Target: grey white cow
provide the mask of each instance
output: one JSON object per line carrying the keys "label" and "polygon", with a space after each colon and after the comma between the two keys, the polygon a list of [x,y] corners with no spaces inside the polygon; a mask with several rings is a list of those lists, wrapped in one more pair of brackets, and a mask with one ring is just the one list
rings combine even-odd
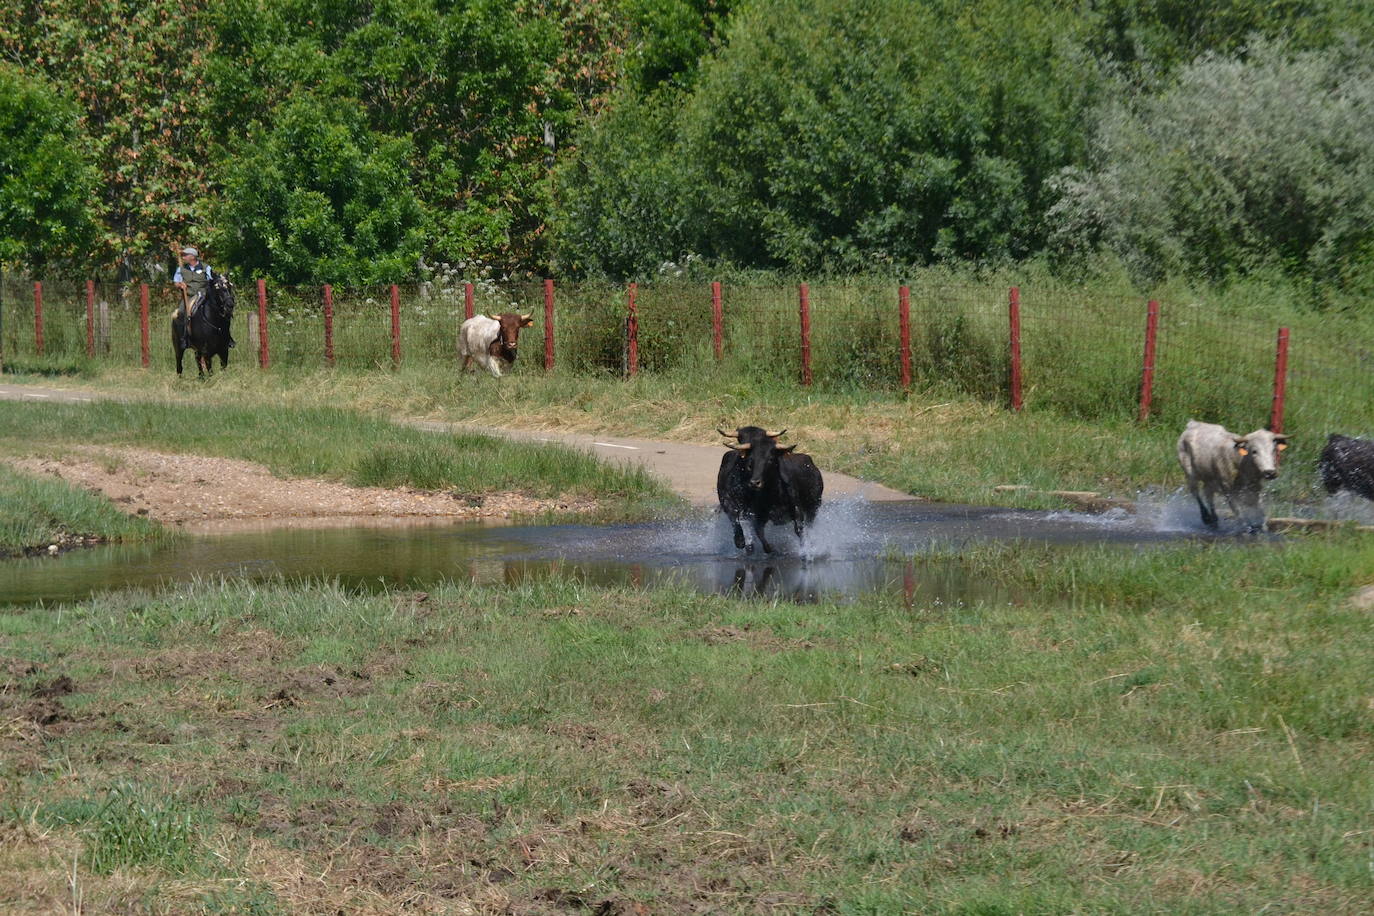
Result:
{"label": "grey white cow", "polygon": [[463,359],[461,370],[466,371],[474,360],[495,377],[502,377],[501,366],[514,364],[517,354],[518,337],[520,330],[533,324],[532,316],[527,314],[502,313],[477,315],[463,322],[459,330],[458,353]]}
{"label": "grey white cow", "polygon": [[1187,478],[1187,488],[1198,504],[1204,524],[1215,528],[1218,521],[1214,498],[1220,492],[1236,517],[1251,532],[1265,531],[1266,517],[1260,501],[1263,482],[1278,477],[1277,457],[1286,446],[1287,436],[1260,429],[1242,436],[1230,432],[1220,425],[1190,420],[1177,443],[1178,458]]}

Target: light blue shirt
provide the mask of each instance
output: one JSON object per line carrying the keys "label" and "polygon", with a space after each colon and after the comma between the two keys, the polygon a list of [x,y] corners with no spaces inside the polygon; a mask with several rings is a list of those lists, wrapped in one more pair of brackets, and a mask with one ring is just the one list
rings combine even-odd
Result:
{"label": "light blue shirt", "polygon": [[[178,265],[173,277],[173,283],[183,282],[182,277],[182,265]],[[210,266],[203,262],[198,262],[200,266],[205,269],[206,279],[208,280],[213,278],[213,272]]]}

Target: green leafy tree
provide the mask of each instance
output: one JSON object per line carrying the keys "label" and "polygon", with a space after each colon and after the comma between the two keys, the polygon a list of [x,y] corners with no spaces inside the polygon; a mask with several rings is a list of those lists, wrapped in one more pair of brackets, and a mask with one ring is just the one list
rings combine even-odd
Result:
{"label": "green leafy tree", "polygon": [[205,103],[204,61],[211,38],[202,2],[95,0],[14,0],[0,5],[0,54],[70,94],[80,108],[79,126],[87,138],[92,162],[100,174],[91,198],[102,230],[92,259],[107,263],[120,261],[129,266],[148,255],[166,260],[179,241],[194,236],[202,200],[212,193],[207,166],[214,132],[222,129]]}
{"label": "green leafy tree", "polygon": [[733,19],[725,48],[703,66],[692,89],[656,103],[624,100],[632,116],[601,118],[582,137],[580,154],[561,179],[564,225],[560,234],[567,261],[583,269],[620,274],[643,272],[686,251],[751,267],[851,270],[882,262],[902,264],[944,259],[996,260],[1026,256],[1044,245],[1045,178],[1081,158],[1085,137],[1080,117],[1093,97],[1097,70],[1070,41],[1076,20],[1049,3],[1029,7],[1006,0],[913,4],[899,0],[790,0],[746,6]]}
{"label": "green leafy tree", "polygon": [[650,92],[661,87],[688,88],[694,82],[699,66],[717,40],[734,4],[728,0],[624,0],[624,16],[628,23],[626,58],[626,78],[620,85],[633,92]]}
{"label": "green leafy tree", "polygon": [[94,176],[83,154],[84,140],[79,131],[77,107],[41,81],[24,75],[11,66],[0,62],[0,261],[40,267],[52,258],[86,259],[95,228],[89,208]]}
{"label": "green leafy tree", "polygon": [[409,181],[410,141],[368,131],[355,107],[305,97],[286,103],[272,113],[271,126],[256,131],[242,153],[225,164],[223,199],[216,212],[215,248],[222,259],[255,275],[267,275],[288,283],[362,283],[398,281],[413,276],[423,248],[426,226],[423,212]]}
{"label": "green leafy tree", "polygon": [[[370,131],[410,139],[407,167],[433,233],[426,247],[432,257],[447,261],[475,255],[510,264],[532,265],[541,259],[549,211],[547,134],[565,138],[578,113],[574,87],[602,93],[608,73],[597,76],[599,46],[584,33],[585,47],[565,49],[560,30],[580,22],[554,4],[514,5],[496,0],[382,0],[378,2],[230,0],[212,13],[217,51],[211,64],[217,109],[239,124],[270,120],[283,102],[302,92],[355,103]],[[586,70],[584,85],[559,69],[573,66]],[[596,18],[580,20],[585,32],[595,33],[602,23]],[[568,14],[563,18],[538,16],[545,8]]]}
{"label": "green leafy tree", "polygon": [[1087,27],[1086,47],[1100,60],[1120,64],[1134,74],[1161,77],[1207,53],[1230,55],[1242,52],[1258,38],[1282,42],[1294,50],[1314,50],[1339,44],[1348,37],[1368,35],[1374,30],[1374,4],[1361,0],[1214,0],[1202,3],[1191,0],[1095,0],[1082,11]]}

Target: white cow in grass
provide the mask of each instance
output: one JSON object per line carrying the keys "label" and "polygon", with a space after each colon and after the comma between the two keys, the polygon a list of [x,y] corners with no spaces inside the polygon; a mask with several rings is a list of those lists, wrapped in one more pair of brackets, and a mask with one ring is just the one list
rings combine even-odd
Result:
{"label": "white cow in grass", "polygon": [[1179,461],[1186,475],[1189,492],[1198,503],[1204,524],[1215,528],[1218,519],[1215,507],[1215,495],[1221,492],[1234,514],[1252,533],[1265,530],[1266,521],[1260,498],[1263,482],[1278,477],[1277,456],[1286,446],[1286,436],[1261,429],[1243,436],[1231,433],[1220,425],[1189,420],[1177,444]]}
{"label": "white cow in grass", "polygon": [[489,314],[477,315],[463,322],[459,329],[458,352],[463,359],[462,370],[466,371],[474,359],[495,377],[501,377],[501,364],[510,365],[516,360],[519,329],[533,325],[532,316],[510,313],[497,315]]}

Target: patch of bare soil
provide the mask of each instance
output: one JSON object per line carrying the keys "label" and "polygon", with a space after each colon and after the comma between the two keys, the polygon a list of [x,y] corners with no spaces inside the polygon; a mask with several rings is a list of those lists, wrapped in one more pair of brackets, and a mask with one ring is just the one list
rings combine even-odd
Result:
{"label": "patch of bare soil", "polygon": [[779,636],[768,630],[757,630],[747,626],[742,628],[726,625],[706,627],[694,634],[709,645],[720,645],[740,642],[744,642],[755,648],[767,651],[781,651],[791,649],[814,649],[816,644],[809,640],[796,639]]}
{"label": "patch of bare soil", "polygon": [[424,491],[410,488],[355,487],[320,479],[275,477],[266,467],[247,461],[216,457],[168,454],[137,448],[83,447],[61,458],[31,457],[8,459],[13,466],[28,472],[47,474],[99,493],[132,514],[142,515],[173,526],[214,529],[238,522],[265,521],[290,525],[304,519],[460,519],[501,518],[552,511],[587,511],[595,507],[589,501],[538,499],[514,493],[487,495]]}

